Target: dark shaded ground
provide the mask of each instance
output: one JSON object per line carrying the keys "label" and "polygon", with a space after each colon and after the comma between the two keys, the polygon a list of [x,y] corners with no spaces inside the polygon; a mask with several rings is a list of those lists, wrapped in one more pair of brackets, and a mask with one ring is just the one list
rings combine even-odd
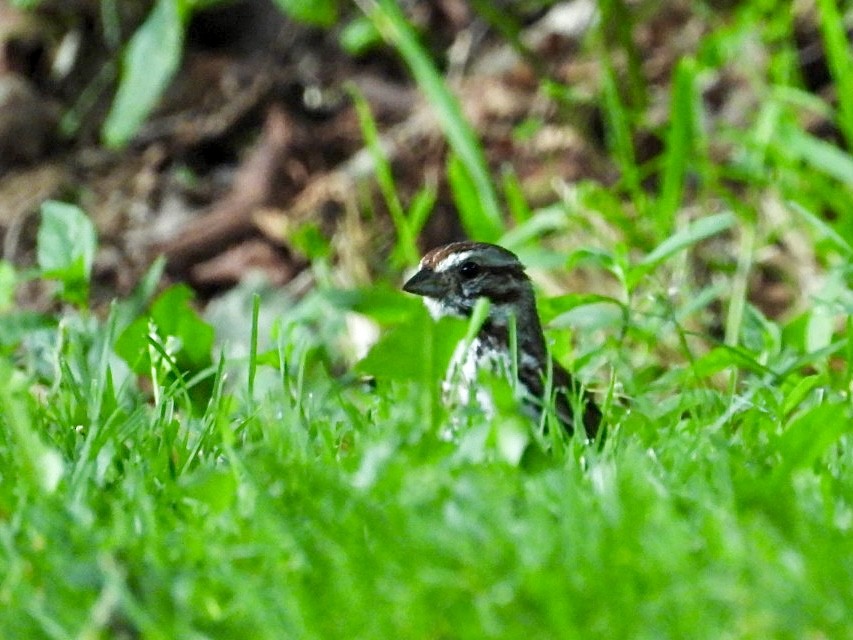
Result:
{"label": "dark shaded ground", "polygon": [[[38,207],[48,197],[77,202],[92,216],[100,233],[101,247],[96,266],[96,295],[101,301],[127,293],[156,254],[167,256],[169,278],[187,281],[207,296],[234,286],[248,270],[261,270],[272,283],[286,284],[308,264],[292,240],[307,228],[319,230],[331,245],[342,285],[355,285],[385,271],[394,233],[372,180],[372,167],[346,87],[352,82],[366,96],[380,127],[404,202],[427,183],[436,186],[437,202],[420,242],[425,248],[463,236],[444,176],[448,150],[430,109],[391,50],[376,47],[361,57],[349,56],[339,46],[340,27],[322,31],[289,21],[267,0],[240,0],[197,13],[190,25],[182,67],[161,105],[126,149],[112,152],[99,145],[98,132],[113,95],[119,48],[144,17],[146,7],[119,1],[114,25],[105,25],[98,1],[44,2],[36,13],[21,12],[0,0],[0,224],[4,232],[3,257],[19,265],[31,264]],[[613,185],[619,176],[606,151],[598,60],[582,43],[593,23],[593,3],[580,0],[517,13],[526,54],[520,55],[462,0],[412,3],[408,15],[440,62],[481,140],[494,175],[515,172],[532,206],[553,202],[559,186],[587,178]],[[624,74],[631,74],[633,59],[650,87],[647,122],[634,141],[638,158],[652,160],[663,148],[658,132],[665,123],[667,86],[674,63],[710,28],[688,3],[642,4],[643,14],[632,35],[635,51],[623,51]],[[704,97],[709,115],[735,123],[748,114],[752,99],[736,69],[709,80]],[[814,29],[804,25],[801,32],[802,69],[812,89],[820,92],[829,79]],[[573,86],[572,104],[549,99],[539,89],[543,74]],[[784,310],[788,296],[764,283],[767,309]],[[25,304],[39,306],[38,290],[30,290]]]}

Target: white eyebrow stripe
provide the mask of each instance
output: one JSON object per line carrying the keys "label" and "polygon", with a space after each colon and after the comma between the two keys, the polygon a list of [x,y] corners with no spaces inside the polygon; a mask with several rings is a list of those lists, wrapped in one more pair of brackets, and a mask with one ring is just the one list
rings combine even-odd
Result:
{"label": "white eyebrow stripe", "polygon": [[450,255],[445,258],[436,266],[435,271],[438,273],[445,272],[467,260],[472,255],[473,251],[463,251],[465,252],[455,253]]}

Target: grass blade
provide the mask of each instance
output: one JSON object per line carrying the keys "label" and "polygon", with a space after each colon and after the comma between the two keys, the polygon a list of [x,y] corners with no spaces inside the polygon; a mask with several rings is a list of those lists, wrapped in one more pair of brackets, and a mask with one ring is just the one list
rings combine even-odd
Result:
{"label": "grass blade", "polygon": [[398,51],[409,67],[416,81],[434,108],[449,145],[469,173],[479,199],[483,218],[477,226],[478,240],[493,241],[499,237],[503,229],[499,200],[491,179],[484,154],[475,133],[463,115],[459,103],[450,91],[398,6],[393,0],[379,0],[375,2],[359,0],[359,4],[384,36]]}
{"label": "grass blade", "polygon": [[732,213],[727,212],[704,217],[692,222],[662,242],[635,267],[629,273],[626,279],[629,283],[634,284],[648,272],[674,254],[707,238],[720,233],[734,226],[736,219]]}
{"label": "grass blade", "polygon": [[681,203],[691,152],[694,147],[692,141],[696,131],[696,93],[695,89],[696,71],[696,64],[694,60],[687,58],[680,61],[676,70],[671,99],[670,118],[666,148],[663,158],[663,171],[660,197],[654,211],[657,232],[659,237],[665,237],[673,230],[675,215]]}
{"label": "grass blade", "polygon": [[350,85],[349,91],[354,103],[363,137],[374,162],[376,178],[397,233],[397,242],[394,254],[394,261],[403,264],[415,264],[418,260],[419,256],[413,233],[399,197],[391,168],[381,144],[377,127],[367,102],[361,93],[355,85]]}
{"label": "grass blade", "polygon": [[252,299],[252,319],[249,354],[249,366],[247,386],[248,398],[250,405],[254,402],[254,387],[257,370],[258,328],[260,301],[260,294],[254,293]]}
{"label": "grass blade", "polygon": [[820,18],[820,27],[829,68],[837,86],[836,94],[838,101],[838,114],[837,123],[845,138],[848,147],[853,148],[853,59],[847,34],[845,30],[845,21],[839,12],[838,5],[835,0],[818,0],[817,7]]}
{"label": "grass blade", "polygon": [[805,220],[820,236],[833,244],[840,252],[849,257],[853,254],[853,246],[842,236],[831,227],[823,220],[800,204],[793,201],[788,201],[787,206]]}
{"label": "grass blade", "polygon": [[848,187],[853,187],[853,157],[835,145],[815,137],[794,126],[787,126],[780,129],[777,133],[777,147],[787,155],[791,155],[803,161],[818,171],[841,182]]}

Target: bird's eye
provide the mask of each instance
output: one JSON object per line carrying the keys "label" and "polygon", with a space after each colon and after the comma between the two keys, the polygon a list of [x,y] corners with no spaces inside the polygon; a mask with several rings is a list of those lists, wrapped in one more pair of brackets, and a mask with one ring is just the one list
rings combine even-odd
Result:
{"label": "bird's eye", "polygon": [[464,278],[469,279],[476,277],[479,273],[480,269],[479,265],[474,262],[470,261],[465,261],[460,267],[459,272]]}

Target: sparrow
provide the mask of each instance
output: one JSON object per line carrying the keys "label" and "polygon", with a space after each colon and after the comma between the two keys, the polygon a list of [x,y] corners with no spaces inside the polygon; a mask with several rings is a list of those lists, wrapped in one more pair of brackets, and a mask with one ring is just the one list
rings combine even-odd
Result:
{"label": "sparrow", "polygon": [[[478,300],[483,297],[489,302],[488,315],[471,344],[460,343],[452,359],[446,382],[452,387],[458,377],[457,397],[464,403],[468,401],[473,390],[479,404],[488,410],[489,399],[478,388],[478,372],[485,369],[493,374],[509,378],[512,374],[511,329],[512,317],[515,323],[517,373],[523,404],[535,415],[540,416],[545,407],[552,406],[557,417],[568,434],[575,433],[576,417],[580,419],[585,436],[594,440],[599,430],[602,414],[593,399],[575,382],[570,374],[550,355],[537,311],[534,289],[522,263],[514,253],[498,245],[476,242],[456,242],[433,249],[424,255],[415,274],[404,283],[403,290],[423,297],[430,314],[436,319],[446,316],[470,318]],[[576,416],[569,399],[580,393],[581,415]],[[551,388],[547,389],[549,369],[551,373]],[[545,394],[553,392],[553,405]]]}

